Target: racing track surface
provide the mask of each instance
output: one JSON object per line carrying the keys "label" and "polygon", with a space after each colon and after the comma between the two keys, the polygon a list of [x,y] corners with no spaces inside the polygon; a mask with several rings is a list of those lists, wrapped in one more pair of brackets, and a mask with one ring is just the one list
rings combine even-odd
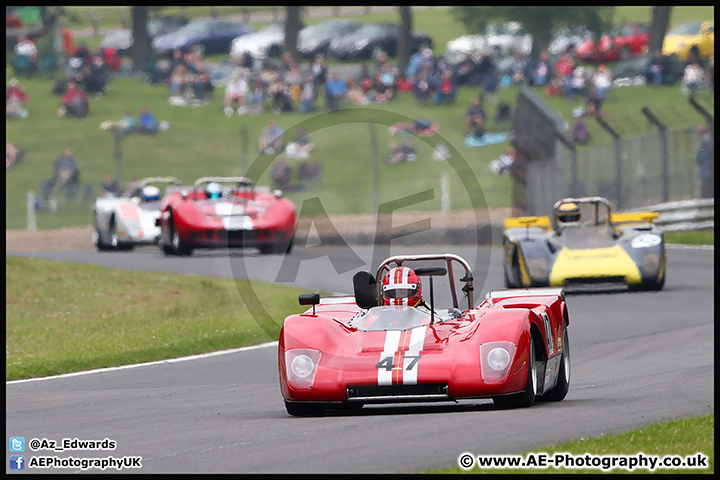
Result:
{"label": "racing track surface", "polygon": [[[668,247],[668,279],[664,290],[657,293],[568,294],[572,372],[570,391],[563,402],[537,404],[529,409],[497,411],[490,400],[396,406],[367,406],[355,414],[330,414],[321,418],[297,418],[286,415],[279,389],[275,345],[214,356],[71,377],[6,384],[6,437],[45,438],[113,439],[119,444],[113,452],[42,452],[47,455],[83,457],[142,456],[143,473],[222,473],[226,472],[335,473],[411,472],[456,465],[460,453],[487,454],[520,452],[563,441],[624,431],[656,421],[714,412],[714,249],[680,249]],[[24,254],[129,269],[192,273],[227,277],[239,271],[238,261],[256,278],[275,280],[283,256],[261,257],[252,253],[201,252],[190,258],[165,258],[155,249],[141,249],[131,253],[64,252]],[[334,256],[338,269],[354,268],[338,275],[328,257],[303,261],[293,284],[312,290],[350,292],[352,275],[357,268],[357,255],[369,265],[372,249],[359,247],[321,250]],[[413,247],[391,253],[430,253],[442,250],[455,253],[479,265],[489,265],[487,276],[475,269],[476,302],[491,288],[502,288],[501,249],[488,247]],[[292,254],[299,259],[311,251],[301,249]],[[26,459],[39,454],[25,450]]]}

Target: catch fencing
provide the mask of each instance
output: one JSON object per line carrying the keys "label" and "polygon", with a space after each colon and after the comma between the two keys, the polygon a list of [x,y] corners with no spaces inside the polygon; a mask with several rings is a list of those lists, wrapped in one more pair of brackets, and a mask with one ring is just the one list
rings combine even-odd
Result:
{"label": "catch fencing", "polygon": [[[583,147],[576,145],[568,138],[567,125],[542,99],[528,88],[522,87],[515,112],[513,145],[517,152],[517,161],[513,168],[513,206],[515,215],[552,215],[552,205],[559,199],[568,196],[601,196],[607,198],[615,211],[635,210],[650,205],[696,199],[700,197],[701,183],[696,158],[701,142],[696,125],[670,129],[648,107],[641,109],[648,122],[648,131],[639,135],[625,138],[601,117],[588,118],[587,122],[596,122],[613,138],[610,142]],[[691,98],[689,103],[705,120],[710,132],[714,132],[712,115]],[[698,115],[698,126],[703,123]]]}

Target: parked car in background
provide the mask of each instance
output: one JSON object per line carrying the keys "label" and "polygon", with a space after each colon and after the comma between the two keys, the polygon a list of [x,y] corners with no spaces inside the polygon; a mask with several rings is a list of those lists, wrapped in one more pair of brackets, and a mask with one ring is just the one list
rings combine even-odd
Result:
{"label": "parked car in background", "polygon": [[318,54],[326,55],[331,41],[338,38],[351,34],[360,29],[364,23],[350,20],[336,19],[332,19],[301,29],[298,36],[298,51],[304,56],[310,58]]}
{"label": "parked car in background", "polygon": [[455,63],[466,55],[481,52],[492,54],[498,57],[512,55],[519,51],[528,56],[532,49],[532,35],[525,31],[519,22],[508,22],[487,24],[485,34],[465,35],[450,41],[447,44],[446,59],[451,63]]}
{"label": "parked car in background", "polygon": [[223,19],[201,18],[192,21],[180,29],[154,38],[152,42],[152,49],[159,54],[163,54],[178,50],[185,51],[194,45],[198,45],[207,54],[227,53],[233,40],[240,36],[252,33],[254,29],[244,24],[232,22]]}
{"label": "parked car in background", "polygon": [[[188,23],[188,20],[181,17],[176,17],[169,16],[149,19],[147,25],[147,31],[151,42],[157,36],[170,33],[178,30]],[[132,30],[128,29],[123,29],[109,34],[104,37],[100,45],[102,49],[108,48],[116,50],[120,56],[129,55],[133,42]]]}
{"label": "parked car in background", "polygon": [[690,50],[696,47],[700,58],[707,58],[714,54],[714,21],[707,21],[705,22],[687,22],[678,25],[669,30],[664,38],[663,47],[663,54],[667,56],[674,55],[683,61],[687,60]]}
{"label": "parked car in background", "polygon": [[[399,48],[400,29],[399,25],[388,23],[374,23],[365,25],[357,31],[343,37],[333,39],[330,44],[328,52],[329,56],[340,60],[363,59],[369,59],[375,57],[381,50],[391,57],[397,56]],[[432,38],[425,33],[411,32],[411,53],[427,48],[432,48]]]}
{"label": "parked car in background", "polygon": [[592,34],[586,26],[582,25],[575,25],[571,26],[563,26],[553,31],[552,37],[548,46],[548,52],[552,55],[558,55],[562,53],[566,53],[575,54],[576,47],[591,38]]}
{"label": "parked car in background", "polygon": [[230,47],[230,57],[239,61],[248,52],[254,60],[263,60],[270,57],[279,57],[283,51],[284,45],[284,24],[280,23],[271,23],[259,30],[249,34],[240,36],[233,40]]}
{"label": "parked car in background", "polygon": [[598,42],[594,38],[590,38],[581,43],[576,49],[576,57],[580,60],[588,62],[605,62],[621,60],[625,60],[646,52],[649,40],[649,30],[646,24],[624,24],[613,28],[610,31],[603,33]]}

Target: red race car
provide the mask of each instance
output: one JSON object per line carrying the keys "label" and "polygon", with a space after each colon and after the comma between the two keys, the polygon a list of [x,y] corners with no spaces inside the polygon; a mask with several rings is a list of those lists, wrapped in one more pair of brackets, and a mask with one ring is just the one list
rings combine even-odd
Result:
{"label": "red race car", "polygon": [[622,60],[626,60],[643,53],[647,50],[649,39],[649,31],[647,26],[643,24],[624,24],[605,33],[601,36],[599,43],[594,39],[587,39],[576,47],[576,57],[580,60],[588,62],[604,62]]}
{"label": "red race car", "polygon": [[172,193],[164,199],[158,223],[161,229],[160,245],[165,255],[190,255],[195,248],[236,248],[257,247],[262,254],[291,253],[297,220],[296,207],[292,202],[283,198],[279,190],[272,192],[266,187],[255,187],[250,179],[243,177],[204,177],[197,180],[192,189]]}
{"label": "red race car", "polygon": [[[550,287],[489,292],[482,303],[473,306],[473,275],[469,263],[454,254],[391,256],[381,263],[375,276],[366,271],[357,272],[353,278],[354,296],[320,297],[318,293],[300,295],[300,304],[313,306],[305,312],[287,317],[280,332],[278,352],[280,386],[287,412],[296,416],[322,415],[328,408],[357,409],[365,404],[440,401],[452,401],[465,398],[491,398],[500,408],[529,407],[537,400],[561,401],[568,392],[570,376],[570,356],[567,330],[569,319],[563,289]],[[461,306],[458,301],[458,292],[464,296]]]}

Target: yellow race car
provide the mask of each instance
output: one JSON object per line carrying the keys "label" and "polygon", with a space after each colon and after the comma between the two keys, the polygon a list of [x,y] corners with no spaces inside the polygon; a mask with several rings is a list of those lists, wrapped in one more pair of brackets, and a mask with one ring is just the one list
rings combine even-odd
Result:
{"label": "yellow race car", "polygon": [[664,38],[662,52],[666,56],[675,55],[681,60],[686,61],[691,49],[696,48],[700,58],[705,59],[714,54],[714,21],[708,21],[704,22],[688,22],[680,24],[669,30]]}
{"label": "yellow race car", "polygon": [[626,287],[632,289],[660,290],[664,287],[666,258],[663,234],[653,223],[658,214],[654,212],[611,213],[610,203],[603,197],[564,198],[554,204],[554,226],[549,216],[535,217],[513,217],[505,220],[503,239],[504,251],[504,275],[506,288],[520,288],[538,286],[559,286],[571,289]]}

